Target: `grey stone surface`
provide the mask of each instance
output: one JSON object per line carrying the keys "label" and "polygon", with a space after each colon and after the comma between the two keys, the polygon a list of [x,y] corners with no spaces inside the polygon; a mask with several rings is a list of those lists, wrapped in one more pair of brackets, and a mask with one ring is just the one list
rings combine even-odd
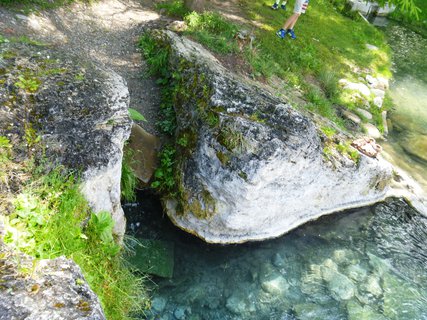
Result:
{"label": "grey stone surface", "polygon": [[[383,160],[362,156],[358,165],[344,157],[334,164],[324,159],[322,145],[315,126],[312,121],[295,110],[287,103],[227,72],[213,56],[199,45],[168,31],[160,35],[171,47],[171,66],[179,72],[183,92],[176,100],[180,102],[176,107],[178,127],[177,136],[187,134],[196,138],[194,144],[179,154],[177,164],[179,197],[165,200],[167,214],[176,225],[210,242],[223,243],[233,243],[277,237],[302,224],[323,215],[349,208],[371,204],[383,198],[391,175],[391,166]],[[208,120],[216,119],[217,124],[209,125]]]}
{"label": "grey stone surface", "polygon": [[[28,140],[41,138],[42,143],[45,147],[45,151],[35,150],[30,152],[41,152],[36,158],[46,157],[52,167],[61,165],[79,172],[82,178],[82,191],[95,212],[104,211],[110,212],[115,222],[114,232],[121,237],[125,232],[125,219],[120,203],[120,186],[122,151],[124,142],[130,134],[131,121],[128,116],[129,93],[126,84],[120,76],[111,70],[79,60],[64,53],[56,52],[45,47],[34,47],[27,44],[4,43],[1,49],[14,51],[16,56],[3,62],[1,76],[7,85],[0,88],[0,103],[4,106],[0,113],[0,134],[8,136],[14,145],[18,146],[23,137],[32,136]],[[27,70],[27,77],[32,81],[39,83],[37,90],[30,92],[28,88],[23,88],[16,85],[22,75],[22,70]]]}
{"label": "grey stone surface", "polygon": [[72,261],[63,257],[52,260],[42,260],[36,261],[29,257],[22,254],[15,254],[0,247],[0,320],[22,319],[31,320],[90,320],[101,320],[106,319],[97,296],[91,290],[85,280],[79,267]]}

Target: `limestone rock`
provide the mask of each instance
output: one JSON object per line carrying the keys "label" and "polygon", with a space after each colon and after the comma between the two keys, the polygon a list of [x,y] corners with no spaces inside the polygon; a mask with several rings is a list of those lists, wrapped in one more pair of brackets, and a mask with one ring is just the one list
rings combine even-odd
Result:
{"label": "limestone rock", "polygon": [[344,110],[343,113],[344,117],[348,119],[357,124],[360,124],[361,122],[361,121],[360,117],[353,113],[347,110]]}
{"label": "limestone rock", "polygon": [[273,295],[282,295],[288,290],[289,286],[289,285],[285,279],[279,274],[275,274],[267,278],[262,281],[261,286],[264,291]]}
{"label": "limestone rock", "polygon": [[368,136],[375,139],[378,139],[382,137],[381,133],[376,126],[373,125],[369,123],[364,123],[363,126],[364,130],[365,129]]}
{"label": "limestone rock", "polygon": [[386,318],[382,315],[375,311],[370,307],[366,305],[362,307],[358,302],[354,301],[350,301],[347,305],[347,309],[348,317],[349,320],[386,320]]}
{"label": "limestone rock", "polygon": [[383,98],[379,97],[374,97],[373,102],[373,103],[376,107],[381,108],[383,104]]}
{"label": "limestone rock", "polygon": [[[51,320],[106,320],[97,296],[92,292],[85,280],[79,267],[72,261],[63,257],[52,260],[44,260],[36,261],[29,257],[22,254],[18,256],[14,254],[2,252],[0,256],[0,320],[18,319]],[[31,270],[31,276],[23,274],[24,269]]]}
{"label": "limestone rock", "polygon": [[338,301],[347,300],[351,299],[355,294],[356,288],[353,282],[347,277],[339,272],[335,272],[331,278],[327,285],[334,299]]}
{"label": "limestone rock", "polygon": [[345,84],[344,89],[345,89],[358,92],[359,93],[366,97],[370,97],[371,93],[371,91],[369,88],[369,87],[362,83],[357,83],[347,82],[349,83]]}
{"label": "limestone rock", "polygon": [[369,111],[359,108],[356,109],[356,110],[358,114],[359,114],[368,120],[372,120],[373,116],[372,115]]}
{"label": "limestone rock", "polygon": [[422,161],[427,162],[427,135],[417,135],[419,136],[414,135],[413,137],[409,137],[405,142],[407,143],[402,144],[402,148],[408,153]]}
{"label": "limestone rock", "polygon": [[199,45],[170,31],[157,33],[158,40],[171,48],[170,61],[171,71],[180,73],[180,88],[176,96],[177,136],[187,135],[193,142],[183,150],[179,150],[175,168],[179,192],[177,197],[165,199],[165,207],[168,215],[176,225],[210,242],[221,243],[233,243],[277,237],[302,224],[326,214],[346,209],[370,204],[382,199],[391,176],[391,166],[384,161],[362,156],[357,165],[343,157],[334,164],[324,159],[322,145],[314,124],[285,102],[231,74],[221,66],[217,59]]}
{"label": "limestone rock", "polygon": [[[2,65],[1,80],[9,85],[0,87],[0,104],[13,111],[14,115],[8,120],[15,124],[13,128],[0,117],[0,135],[8,134],[12,139],[27,136],[30,131],[31,140],[40,137],[45,149],[44,156],[53,167],[62,165],[79,172],[82,179],[82,191],[94,211],[109,211],[115,222],[114,232],[120,236],[124,234],[125,227],[124,216],[120,203],[120,181],[123,143],[129,136],[131,122],[128,115],[129,92],[123,79],[113,71],[88,63],[62,53],[53,51],[47,47],[33,47],[24,44],[2,43],[2,50],[11,50],[16,53],[16,57],[4,60]],[[20,70],[27,70],[36,84],[28,90],[14,85],[19,81]]]}

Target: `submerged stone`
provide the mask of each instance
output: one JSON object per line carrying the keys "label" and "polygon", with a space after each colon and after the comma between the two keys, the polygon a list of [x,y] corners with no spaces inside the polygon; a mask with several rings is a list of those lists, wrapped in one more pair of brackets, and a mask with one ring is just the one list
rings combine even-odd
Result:
{"label": "submerged stone", "polygon": [[139,239],[141,245],[136,247],[134,255],[130,258],[130,262],[138,268],[142,272],[168,278],[173,277],[174,261],[174,245],[172,242],[157,240],[151,240]]}
{"label": "submerged stone", "polygon": [[333,298],[338,301],[347,300],[351,299],[354,296],[357,289],[352,281],[344,275],[338,272],[335,272],[327,284],[327,286]]}
{"label": "submerged stone", "polygon": [[348,320],[386,320],[386,317],[380,314],[368,306],[364,306],[362,307],[358,302],[354,301],[347,302],[347,306]]}

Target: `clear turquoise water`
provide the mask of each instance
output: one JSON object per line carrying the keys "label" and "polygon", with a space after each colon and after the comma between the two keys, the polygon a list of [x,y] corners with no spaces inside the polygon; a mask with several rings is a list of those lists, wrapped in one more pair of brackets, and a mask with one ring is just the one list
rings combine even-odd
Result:
{"label": "clear turquoise water", "polygon": [[135,228],[138,236],[167,240],[175,244],[175,265],[173,277],[169,279],[153,278],[153,308],[142,319],[160,319],[164,320],[187,319],[223,320],[230,319],[302,319],[349,319],[353,320],[370,319],[416,320],[427,319],[427,219],[418,215],[402,200],[393,199],[373,207],[350,211],[323,218],[303,226],[280,238],[264,242],[227,246],[209,245],[173,227],[165,217],[151,208],[145,209],[139,205],[132,208],[134,213],[128,223],[141,222],[140,228]]}
{"label": "clear turquoise water", "polygon": [[393,50],[394,77],[390,89],[390,94],[396,106],[389,114],[392,126],[388,141],[382,145],[391,156],[391,161],[406,171],[418,181],[427,193],[427,53],[427,39],[415,33],[398,26],[390,26],[386,31],[390,45]]}

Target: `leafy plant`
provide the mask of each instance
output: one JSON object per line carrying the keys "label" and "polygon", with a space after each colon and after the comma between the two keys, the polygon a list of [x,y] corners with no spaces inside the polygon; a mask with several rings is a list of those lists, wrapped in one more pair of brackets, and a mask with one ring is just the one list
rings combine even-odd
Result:
{"label": "leafy plant", "polygon": [[63,255],[74,260],[81,268],[86,279],[90,286],[99,297],[105,313],[108,319],[129,319],[132,312],[139,312],[148,305],[142,278],[133,274],[131,269],[125,264],[125,251],[120,249],[113,239],[112,229],[114,225],[113,221],[109,213],[103,212],[96,214],[91,211],[87,202],[79,191],[79,180],[72,174],[66,174],[63,168],[59,167],[47,175],[43,175],[43,169],[33,180],[16,198],[14,202],[15,211],[7,217],[3,216],[5,228],[4,243],[14,243],[16,248],[30,255],[41,259],[58,257]]}
{"label": "leafy plant", "polygon": [[154,176],[154,182],[150,185],[161,192],[168,193],[173,193],[175,188],[176,184],[174,173],[174,169],[176,150],[172,145],[166,145],[162,150],[159,157],[160,159],[160,165],[156,170]]}
{"label": "leafy plant", "polygon": [[122,164],[121,179],[121,195],[124,200],[130,202],[134,202],[136,199],[136,192],[135,192],[137,184],[137,178],[131,166],[132,158],[133,158],[133,154],[130,149],[125,150]]}
{"label": "leafy plant", "polygon": [[27,91],[28,92],[33,93],[37,91],[41,83],[42,82],[38,79],[34,77],[29,77],[19,76],[18,79],[19,81],[16,82],[15,85],[16,86]]}
{"label": "leafy plant", "polygon": [[148,121],[145,118],[141,113],[136,110],[132,108],[128,108],[129,115],[132,120],[135,121]]}

